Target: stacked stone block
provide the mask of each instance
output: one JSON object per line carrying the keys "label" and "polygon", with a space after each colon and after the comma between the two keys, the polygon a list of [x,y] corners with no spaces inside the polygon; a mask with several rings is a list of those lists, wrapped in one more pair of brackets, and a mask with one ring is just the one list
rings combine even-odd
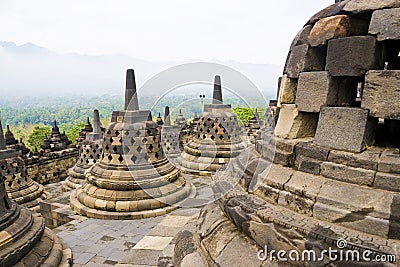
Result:
{"label": "stacked stone block", "polygon": [[[273,141],[256,139],[255,150],[247,166],[242,166],[240,160],[232,160],[234,167],[217,173],[213,178],[218,181],[226,177],[235,177],[239,168],[245,167],[244,174],[232,191],[222,196],[212,212],[206,207],[198,221],[198,230],[204,225],[216,224],[228,218],[251,242],[235,253],[246,257],[245,248],[264,248],[303,251],[304,247],[314,250],[318,256],[324,258],[320,265],[340,265],[344,262],[330,262],[320,254],[321,249],[335,246],[337,241],[343,239],[347,241],[347,247],[360,251],[371,250],[373,255],[395,255],[399,258],[400,234],[400,193],[400,155],[398,138],[400,134],[400,92],[399,75],[400,67],[399,12],[400,2],[393,0],[347,0],[339,1],[314,15],[297,35],[290,48],[283,75],[280,81],[277,105],[278,120]],[[210,264],[223,256],[223,252],[207,249],[220,243],[216,240],[204,245],[217,234],[211,231],[205,236],[201,232],[195,233],[193,238]],[[270,111],[269,121],[261,131],[267,133],[273,124],[273,117]],[[230,240],[236,240],[240,235],[229,231]],[[218,189],[223,192],[223,184],[216,184]],[[271,262],[260,262],[259,266],[267,265]],[[353,263],[363,265],[367,263]]]}

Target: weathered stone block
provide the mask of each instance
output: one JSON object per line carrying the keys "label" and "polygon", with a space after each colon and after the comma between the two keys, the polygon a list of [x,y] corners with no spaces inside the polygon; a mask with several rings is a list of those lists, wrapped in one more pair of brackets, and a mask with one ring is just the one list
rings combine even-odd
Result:
{"label": "weathered stone block", "polygon": [[341,164],[357,168],[361,168],[373,170],[377,170],[378,163],[381,151],[383,150],[374,147],[365,151],[361,153],[355,153],[347,152],[343,151],[333,150],[329,153],[328,160],[329,161],[334,163]]}
{"label": "weathered stone block", "polygon": [[275,129],[275,136],[288,139],[293,139],[307,137],[311,137],[315,135],[315,131],[318,121],[318,114],[310,113],[299,112],[295,104],[286,104],[282,106],[277,125]]}
{"label": "weathered stone block", "polygon": [[325,65],[326,61],[326,48],[322,47],[323,48],[312,48],[307,44],[295,46],[291,52],[289,56],[288,61],[285,67],[284,73],[290,78],[298,78],[300,73],[304,71],[317,71],[324,70]]}
{"label": "weathered stone block", "polygon": [[290,50],[291,52],[295,46],[297,46],[309,43],[308,38],[311,31],[313,27],[311,26],[313,25],[307,25],[301,30],[300,30],[294,39],[291,45]]}
{"label": "weathered stone block", "polygon": [[379,9],[399,7],[400,7],[400,4],[398,0],[354,0],[350,1],[344,6],[343,11],[345,11],[353,13],[358,13]]}
{"label": "weathered stone block", "polygon": [[392,40],[400,40],[400,8],[395,8],[391,9],[378,10],[374,11],[372,17],[369,29],[369,33],[377,36],[377,41]]}
{"label": "weathered stone block", "polygon": [[365,21],[353,19],[346,15],[338,15],[325,18],[323,18],[316,23],[312,29],[309,36],[309,42],[312,47],[326,45],[327,41],[333,39],[346,37],[354,35],[363,35],[367,33],[368,29],[368,23]]}
{"label": "weathered stone block", "polygon": [[354,37],[349,37],[330,40],[328,43],[328,49],[326,61],[326,68],[332,76],[363,76],[367,70],[383,68],[383,57],[375,37],[371,36],[356,36]]}
{"label": "weathered stone block", "polygon": [[375,180],[373,186],[374,187],[381,189],[392,191],[400,192],[400,175],[377,172],[376,175]]}
{"label": "weathered stone block", "polygon": [[311,17],[311,19],[306,23],[308,24],[312,24],[323,18],[337,15],[341,12],[346,3],[350,1],[351,0],[344,0],[346,1],[336,2],[336,3],[331,5],[320,11]]}
{"label": "weathered stone block", "polygon": [[296,157],[295,161],[295,165],[299,171],[301,171],[316,175],[319,175],[320,173],[320,166],[322,162],[322,161],[317,160],[312,158],[300,155],[299,157]]}
{"label": "weathered stone block", "polygon": [[381,118],[392,119],[396,119],[400,120],[400,71],[394,70],[383,70],[381,71],[375,70],[373,71],[369,71],[367,72],[365,84],[361,103],[362,107],[370,110],[370,115],[376,117]]}
{"label": "weathered stone block", "polygon": [[345,182],[362,185],[371,186],[374,180],[375,175],[375,171],[358,168],[349,167],[344,165],[329,162],[325,162],[321,164],[321,175],[326,177]]}
{"label": "weathered stone block", "polygon": [[330,152],[330,150],[326,148],[315,145],[313,142],[301,142],[296,145],[295,150],[296,157],[303,156],[320,160],[321,161],[326,161]]}
{"label": "weathered stone block", "polygon": [[278,102],[277,106],[279,107],[283,104],[295,104],[297,85],[297,79],[292,79],[287,77],[285,74],[282,78],[280,85],[279,91]]}
{"label": "weathered stone block", "polygon": [[322,71],[318,72],[304,72],[300,74],[297,88],[296,103],[299,111],[308,112],[319,112],[322,105],[323,106],[351,106],[355,99],[356,95],[356,87],[357,83],[352,79],[343,77],[337,78],[331,77],[327,71]]}
{"label": "weathered stone block", "polygon": [[343,150],[353,152],[362,152],[367,146],[371,146],[374,142],[376,125],[378,121],[368,116],[368,110],[356,108],[338,107],[323,107],[321,110],[317,129],[314,142],[318,145],[340,150]]}
{"label": "weathered stone block", "polygon": [[400,152],[398,148],[389,148],[384,150],[379,160],[378,167],[378,171],[380,172],[391,173],[400,174]]}

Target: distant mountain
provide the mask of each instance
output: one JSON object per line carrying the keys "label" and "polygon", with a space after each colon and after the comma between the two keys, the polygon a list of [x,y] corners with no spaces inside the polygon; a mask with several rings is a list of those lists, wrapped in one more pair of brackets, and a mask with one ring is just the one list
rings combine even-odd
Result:
{"label": "distant mountain", "polygon": [[[19,46],[12,42],[0,42],[0,92],[2,98],[16,98],[30,96],[57,96],[82,95],[122,94],[125,84],[125,70],[130,67],[135,69],[138,87],[153,76],[166,69],[187,62],[152,62],[122,55],[89,56],[72,53],[68,54],[59,54],[31,43],[27,43]],[[275,95],[277,80],[281,72],[282,67],[277,65],[244,63],[232,61],[223,61],[213,60],[212,62],[228,66],[242,73],[258,86],[263,93],[268,97]],[[163,87],[158,90],[145,90],[149,94],[159,94]]]}

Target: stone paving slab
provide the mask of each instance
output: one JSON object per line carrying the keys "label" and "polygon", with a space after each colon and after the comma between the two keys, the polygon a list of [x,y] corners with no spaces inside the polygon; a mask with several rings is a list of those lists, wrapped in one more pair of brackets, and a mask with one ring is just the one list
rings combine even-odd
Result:
{"label": "stone paving slab", "polygon": [[194,222],[198,217],[200,208],[180,208],[167,215],[153,218],[137,220],[107,220],[93,219],[75,220],[60,226],[54,229],[58,236],[62,238],[71,247],[74,257],[74,266],[119,266],[123,267],[134,266],[156,266],[159,257],[172,257],[174,249],[174,243],[173,239],[176,234],[183,229],[194,228]]}

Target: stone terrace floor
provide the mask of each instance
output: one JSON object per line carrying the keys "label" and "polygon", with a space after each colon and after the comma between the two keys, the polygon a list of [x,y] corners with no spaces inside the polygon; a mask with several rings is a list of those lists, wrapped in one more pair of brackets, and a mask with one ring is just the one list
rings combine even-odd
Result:
{"label": "stone terrace floor", "polygon": [[[175,236],[179,231],[194,229],[200,210],[200,206],[195,208],[180,208],[166,215],[153,218],[137,220],[104,220],[88,218],[81,216],[77,219],[53,229],[53,231],[67,243],[72,250],[74,261],[74,266],[116,266],[120,267],[137,266],[156,266],[160,257],[172,257],[174,249]],[[197,186],[197,200],[202,199],[207,199],[211,193],[209,187],[201,188],[207,182],[196,177],[192,177],[191,182]],[[61,183],[46,185],[46,191],[48,196],[48,200],[66,193],[61,193]]]}

